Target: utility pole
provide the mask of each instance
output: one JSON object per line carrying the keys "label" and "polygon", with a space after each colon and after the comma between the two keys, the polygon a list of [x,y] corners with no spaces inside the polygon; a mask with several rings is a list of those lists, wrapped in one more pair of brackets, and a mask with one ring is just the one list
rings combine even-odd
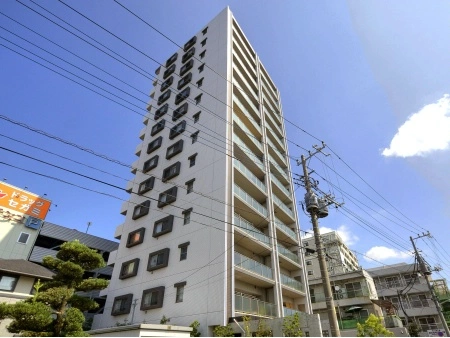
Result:
{"label": "utility pole", "polygon": [[[330,280],[328,273],[322,242],[321,242],[318,222],[319,206],[319,202],[314,192],[312,191],[306,164],[306,159],[302,154],[301,159],[304,175],[304,180],[306,191],[307,191],[305,196],[306,210],[310,213],[313,229],[316,247],[324,290],[326,304],[330,326],[331,336],[335,337],[339,337],[341,336],[336,313],[331,287]],[[321,148],[314,146],[317,151],[312,154],[310,153],[308,157],[309,158],[320,152],[325,147],[324,143]],[[297,162],[298,166],[300,164],[298,160]]]}
{"label": "utility pole", "polygon": [[416,247],[414,240],[423,237],[430,237],[430,232],[420,235],[413,239],[410,235],[410,239],[413,246],[418,263],[419,269],[424,276],[426,280],[432,299],[434,302],[440,319],[444,328],[447,337],[450,337],[450,332],[445,319],[444,315],[443,315],[441,306],[437,297],[435,294],[434,288],[432,287],[428,277],[432,274],[432,273],[420,255]]}

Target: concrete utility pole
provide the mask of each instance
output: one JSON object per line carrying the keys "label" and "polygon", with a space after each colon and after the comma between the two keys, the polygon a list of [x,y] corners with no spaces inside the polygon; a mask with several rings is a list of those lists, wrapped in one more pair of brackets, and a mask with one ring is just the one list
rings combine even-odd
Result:
{"label": "concrete utility pole", "polygon": [[416,247],[414,240],[423,237],[430,237],[429,231],[427,234],[418,235],[418,237],[413,239],[410,235],[410,239],[414,249],[418,264],[420,272],[424,275],[430,292],[433,300],[435,304],[440,319],[444,328],[447,337],[450,337],[450,332],[445,319],[444,315],[443,315],[441,306],[433,288],[428,278],[432,273],[428,268],[428,267],[419,253]]}
{"label": "concrete utility pole", "polygon": [[[329,320],[331,333],[331,336],[335,337],[339,337],[341,336],[336,313],[331,287],[330,280],[328,273],[322,242],[321,242],[318,222],[319,204],[317,198],[312,190],[306,165],[306,159],[302,154],[301,159],[301,163],[303,168],[305,187],[307,192],[305,196],[306,209],[310,214],[313,227],[316,249],[318,256],[319,263],[324,289],[325,298]],[[308,158],[312,157],[323,149],[324,144],[322,148],[315,147],[316,153],[310,154]]]}

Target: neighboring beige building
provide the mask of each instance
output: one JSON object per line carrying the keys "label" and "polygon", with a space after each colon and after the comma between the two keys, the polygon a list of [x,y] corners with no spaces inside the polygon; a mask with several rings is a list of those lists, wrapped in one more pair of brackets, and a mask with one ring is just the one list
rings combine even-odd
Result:
{"label": "neighboring beige building", "polygon": [[171,56],[157,70],[147,116],[143,119],[144,127],[139,134],[140,142],[136,149],[137,160],[132,165],[135,177],[127,186],[131,198],[122,205],[121,213],[126,216],[125,222],[116,229],[115,237],[121,240],[118,250],[110,255],[108,264],[114,267],[110,287],[102,292],[108,295],[104,314],[95,317],[93,328],[105,328],[121,323],[158,323],[163,315],[171,318],[171,324],[186,326],[196,320],[200,322],[203,335],[211,335],[214,326],[227,324],[230,318],[250,314],[258,317],[275,318],[298,311],[311,312],[303,257],[300,251],[299,225],[287,147],[279,92],[230,11],[226,8]]}
{"label": "neighboring beige building", "polygon": [[[34,283],[39,279],[43,281],[52,279],[53,272],[41,266],[22,259],[0,259],[0,303],[3,302],[11,304],[28,298],[32,296]],[[0,337],[9,336],[13,336],[13,334],[9,333],[6,327],[7,327],[12,320],[7,319],[0,321]]]}

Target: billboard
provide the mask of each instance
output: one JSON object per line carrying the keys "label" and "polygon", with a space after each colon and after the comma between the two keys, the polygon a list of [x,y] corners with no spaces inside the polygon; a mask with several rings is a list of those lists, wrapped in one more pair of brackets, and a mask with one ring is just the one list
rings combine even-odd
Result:
{"label": "billboard", "polygon": [[8,213],[6,209],[19,213],[24,214],[36,219],[44,220],[49,210],[51,203],[49,200],[42,198],[35,194],[0,181],[0,212],[4,213]]}

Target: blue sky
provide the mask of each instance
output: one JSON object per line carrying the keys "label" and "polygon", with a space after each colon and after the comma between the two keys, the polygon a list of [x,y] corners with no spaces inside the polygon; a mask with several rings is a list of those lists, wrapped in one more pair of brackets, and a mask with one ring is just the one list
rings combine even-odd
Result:
{"label": "blue sky", "polygon": [[[314,158],[308,163],[322,190],[333,193],[346,207],[330,211],[330,216],[320,222],[324,229],[338,229],[354,250],[386,264],[413,260],[406,252],[412,249],[408,238],[428,229],[437,240],[418,240],[417,244],[432,265],[440,264],[444,269],[440,275],[449,276],[448,226],[450,219],[450,182],[448,178],[450,133],[450,103],[446,94],[450,92],[448,60],[450,46],[447,16],[450,3],[435,0],[432,5],[417,1],[404,2],[356,1],[318,1],[127,1],[126,5],[180,46],[228,5],[280,91],[285,117],[308,133],[286,123],[290,157],[297,158],[321,139],[332,148],[323,150],[332,156]],[[0,14],[0,43],[34,59],[39,59],[10,43],[15,43],[102,87],[108,86],[11,34],[15,33],[58,56],[132,94],[135,99],[110,87],[110,91],[137,105],[124,104],[139,113],[133,112],[1,46],[0,87],[1,115],[94,151],[125,164],[136,161],[134,150],[140,142],[138,135],[143,126],[142,118],[153,82],[150,75],[141,75],[51,23],[18,2],[7,0],[0,2],[0,11],[121,79],[126,85],[71,55]],[[87,222],[93,222],[88,233],[112,239],[115,227],[124,221],[119,208],[128,195],[118,190],[0,149],[1,162],[61,179],[118,198],[113,198],[0,164],[1,177],[9,183],[49,197],[54,203],[46,220],[85,232]],[[129,169],[0,118],[0,146],[123,187],[132,178]],[[132,16],[113,1],[80,2],[66,0],[68,4],[108,29],[158,62],[164,62],[178,47]],[[57,1],[41,1],[40,5],[152,74],[159,65],[100,29]],[[58,154],[101,170],[94,170],[10,139],[12,138]],[[298,208],[302,230],[311,229],[307,216]],[[380,265],[359,254],[360,263],[366,267]],[[28,0],[20,1],[39,12],[46,12]],[[300,168],[291,160],[293,174],[301,174]],[[298,188],[297,201],[303,200],[304,189]],[[43,61],[38,61],[53,69],[58,68]],[[73,74],[65,75],[81,83]],[[321,162],[338,172],[339,176]]]}

